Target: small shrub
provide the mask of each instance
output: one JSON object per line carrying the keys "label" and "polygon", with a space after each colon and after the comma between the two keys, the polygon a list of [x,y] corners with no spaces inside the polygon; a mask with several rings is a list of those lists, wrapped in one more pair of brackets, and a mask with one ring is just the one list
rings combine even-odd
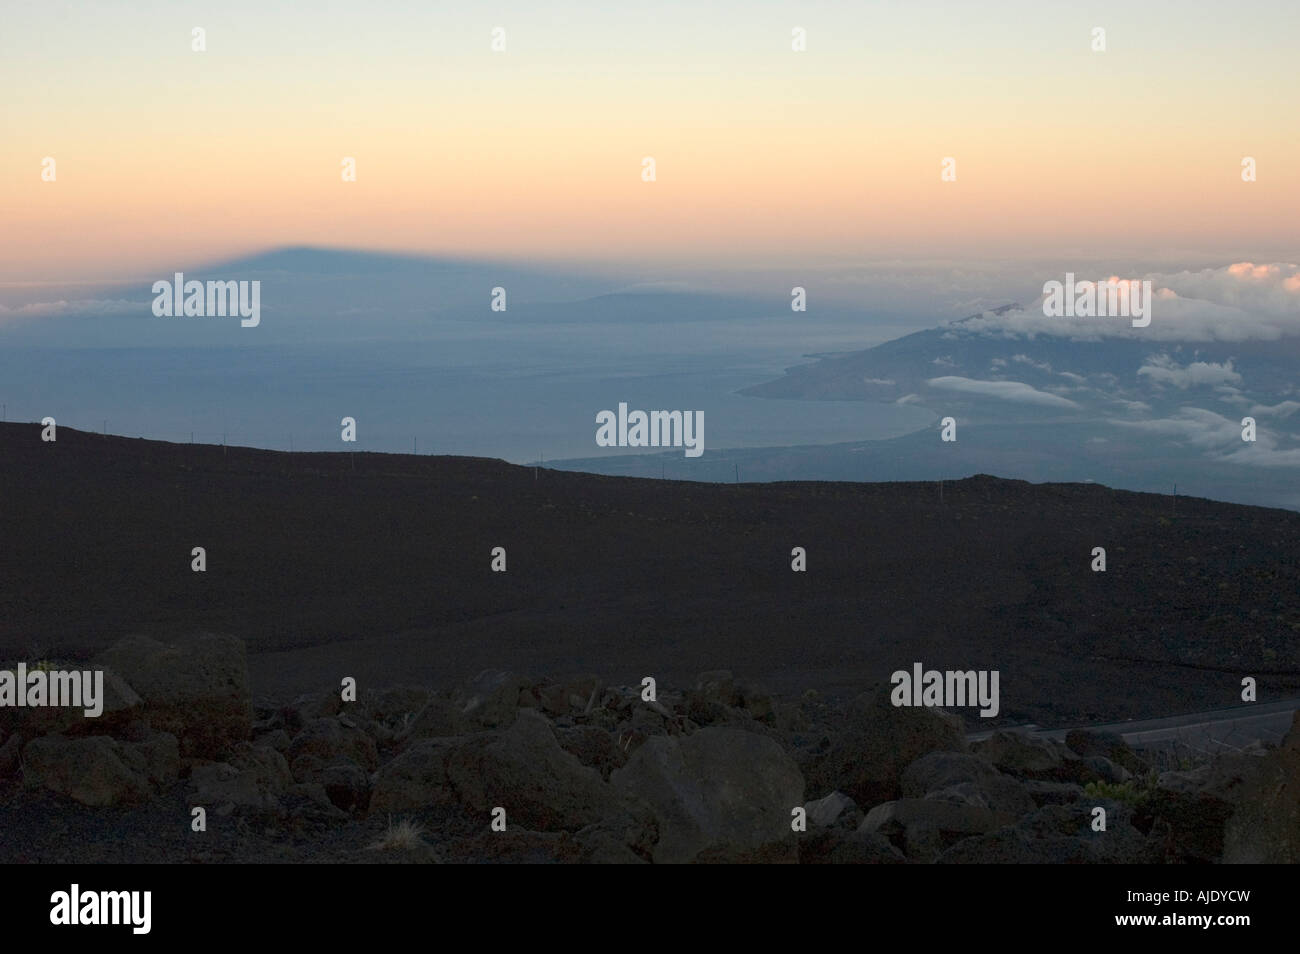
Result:
{"label": "small shrub", "polygon": [[1145,802],[1149,797],[1155,785],[1155,773],[1143,780],[1132,779],[1121,783],[1113,783],[1102,781],[1089,782],[1084,788],[1085,795],[1091,798],[1099,798],[1113,800],[1136,807]]}
{"label": "small shrub", "polygon": [[369,849],[387,852],[409,852],[423,844],[422,835],[424,831],[423,825],[410,819],[403,819],[394,824],[390,816],[387,829],[380,839],[368,846]]}

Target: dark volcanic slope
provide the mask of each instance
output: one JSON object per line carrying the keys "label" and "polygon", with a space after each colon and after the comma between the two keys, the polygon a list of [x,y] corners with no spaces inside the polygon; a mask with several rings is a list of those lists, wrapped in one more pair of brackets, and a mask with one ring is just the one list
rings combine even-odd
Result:
{"label": "dark volcanic slope", "polygon": [[[159,634],[202,628],[234,632],[250,645],[256,690],[278,694],[336,685],[344,674],[376,684],[454,681],[487,667],[549,673],[589,669],[618,684],[650,674],[678,685],[705,668],[728,668],[780,690],[853,690],[921,660],[929,669],[1000,669],[1003,718],[1051,724],[1166,714],[1238,703],[1242,675],[1258,676],[1264,700],[1300,687],[1300,513],[1113,491],[1097,485],[1035,485],[980,476],[938,485],[815,483],[724,485],[602,477],[517,467],[494,460],[366,454],[296,454],[103,437],[60,428],[57,443],[41,443],[37,425],[0,426],[0,661],[42,653],[79,659],[130,630]],[[1093,546],[1107,547],[1108,573],[1089,571]],[[808,573],[790,572],[793,546],[807,548]],[[490,572],[490,550],[507,548],[508,572]],[[207,573],[189,569],[194,546],[207,548]]]}

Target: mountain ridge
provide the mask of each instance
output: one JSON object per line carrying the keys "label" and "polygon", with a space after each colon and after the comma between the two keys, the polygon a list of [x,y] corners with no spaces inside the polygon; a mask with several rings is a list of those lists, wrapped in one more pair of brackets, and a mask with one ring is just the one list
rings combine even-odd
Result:
{"label": "mountain ridge", "polygon": [[[780,690],[850,694],[918,661],[940,669],[1001,669],[1004,718],[1047,725],[1146,717],[1231,704],[1244,674],[1259,679],[1262,699],[1296,693],[1300,675],[1300,514],[1077,484],[1036,485],[983,476],[957,482],[716,484],[624,479],[516,466],[488,459],[336,452],[303,454],[109,437],[60,428],[57,443],[41,443],[39,424],[0,424],[0,487],[8,504],[0,516],[0,659],[26,655],[34,644],[69,659],[86,657],[131,631],[163,636],[198,630],[231,631],[248,642],[256,681],[268,694],[308,690],[357,669],[373,684],[464,679],[483,669],[593,671],[630,685],[649,673],[678,682],[712,668],[730,668]],[[1096,545],[1108,547],[1107,572],[1088,568]],[[808,572],[791,572],[791,550],[806,548]],[[506,548],[507,572],[491,571],[492,549]],[[206,548],[206,572],[190,569],[195,546]]]}

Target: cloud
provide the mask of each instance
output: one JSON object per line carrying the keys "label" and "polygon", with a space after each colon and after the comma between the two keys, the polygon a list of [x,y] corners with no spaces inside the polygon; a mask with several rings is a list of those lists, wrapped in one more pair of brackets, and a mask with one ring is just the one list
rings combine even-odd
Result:
{"label": "cloud", "polygon": [[1257,264],[1242,261],[1219,269],[1205,269],[1194,272],[1185,271],[1164,276],[1164,284],[1182,297],[1200,299],[1252,312],[1295,317],[1300,309],[1300,266],[1293,264]]}
{"label": "cloud", "polygon": [[90,316],[120,314],[150,314],[150,303],[121,300],[87,300],[61,300],[46,302],[36,302],[14,307],[0,305],[0,324],[15,322],[36,318]]}
{"label": "cloud", "polygon": [[706,290],[704,287],[687,281],[665,280],[661,281],[651,281],[635,283],[617,288],[612,294],[680,293],[698,292]]}
{"label": "cloud", "polygon": [[1021,354],[1012,355],[1011,361],[1029,365],[1043,371],[1050,373],[1052,372],[1052,367],[1049,363],[1036,361],[1027,355]]}
{"label": "cloud", "polygon": [[1171,385],[1181,389],[1197,386],[1210,386],[1242,383],[1241,375],[1233,370],[1231,359],[1223,363],[1193,362],[1183,368],[1167,354],[1161,354],[1147,359],[1147,363],[1138,369],[1137,375],[1149,378],[1152,383],[1161,386]]}
{"label": "cloud", "polygon": [[1257,404],[1250,408],[1250,416],[1266,416],[1289,417],[1297,411],[1300,411],[1300,403],[1292,400],[1287,400],[1271,406]]}
{"label": "cloud", "polygon": [[1156,436],[1167,437],[1208,452],[1210,457],[1221,462],[1260,467],[1300,467],[1300,447],[1279,448],[1275,436],[1266,429],[1258,429],[1255,442],[1243,441],[1241,421],[1223,417],[1208,410],[1192,407],[1182,407],[1174,417],[1142,421],[1110,420],[1111,424]]}
{"label": "cloud", "polygon": [[1226,449],[1232,446],[1231,441],[1241,442],[1241,426],[1239,422],[1222,416],[1212,411],[1193,407],[1181,407],[1175,417],[1139,421],[1125,420],[1113,420],[1109,423],[1154,435],[1171,438],[1201,449]]}
{"label": "cloud", "polygon": [[1152,411],[1151,405],[1141,401],[1133,401],[1120,397],[1116,397],[1112,399],[1114,403],[1118,403],[1133,412],[1148,413]]}
{"label": "cloud", "polygon": [[[1012,338],[1045,335],[1083,341],[1099,341],[1106,338],[1189,342],[1269,340],[1300,335],[1300,266],[1291,263],[1258,265],[1247,261],[1217,268],[1169,273],[1150,273],[1130,279],[1152,281],[1151,323],[1145,328],[1134,328],[1129,317],[1050,317],[1043,314],[1042,298],[1024,308],[1012,309],[1000,315],[989,312],[950,324],[948,328],[962,332]],[[1045,275],[1043,281],[1062,281],[1066,269],[1059,275]],[[1088,280],[1089,276],[1079,275],[1076,282]]]}
{"label": "cloud", "polygon": [[1214,389],[1222,402],[1240,406],[1250,405],[1252,399],[1244,395],[1239,389],[1227,386],[1218,386]]}
{"label": "cloud", "polygon": [[954,376],[946,376],[928,380],[926,383],[931,387],[968,393],[1021,403],[1035,404],[1044,406],[1076,408],[1080,406],[1072,401],[1054,394],[1038,390],[1027,384],[1011,381],[984,381]]}
{"label": "cloud", "polygon": [[1252,466],[1269,467],[1300,467],[1300,448],[1294,448],[1281,450],[1258,443],[1243,442],[1243,447],[1224,457],[1224,461]]}

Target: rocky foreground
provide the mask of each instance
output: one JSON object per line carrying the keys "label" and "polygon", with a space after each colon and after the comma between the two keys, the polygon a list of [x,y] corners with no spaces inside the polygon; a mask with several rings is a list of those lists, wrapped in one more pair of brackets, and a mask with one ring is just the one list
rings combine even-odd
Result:
{"label": "rocky foreground", "polygon": [[[234,637],[200,634],[165,643],[141,636],[125,637],[92,664],[106,670],[105,714],[95,720],[69,709],[0,709],[0,861],[654,862],[959,863],[1296,862],[1300,848],[1300,718],[1280,748],[1262,746],[1196,763],[1129,748],[1118,736],[1075,730],[1063,744],[1005,730],[971,745],[959,717],[939,709],[894,708],[884,686],[843,705],[828,705],[814,690],[795,700],[779,700],[725,672],[704,673],[690,690],[658,689],[652,701],[637,687],[609,687],[594,675],[552,680],[490,671],[454,692],[411,687],[360,690],[347,702],[342,687],[284,704],[251,698],[244,645]],[[1095,830],[1096,808],[1105,809],[1105,831]]]}

